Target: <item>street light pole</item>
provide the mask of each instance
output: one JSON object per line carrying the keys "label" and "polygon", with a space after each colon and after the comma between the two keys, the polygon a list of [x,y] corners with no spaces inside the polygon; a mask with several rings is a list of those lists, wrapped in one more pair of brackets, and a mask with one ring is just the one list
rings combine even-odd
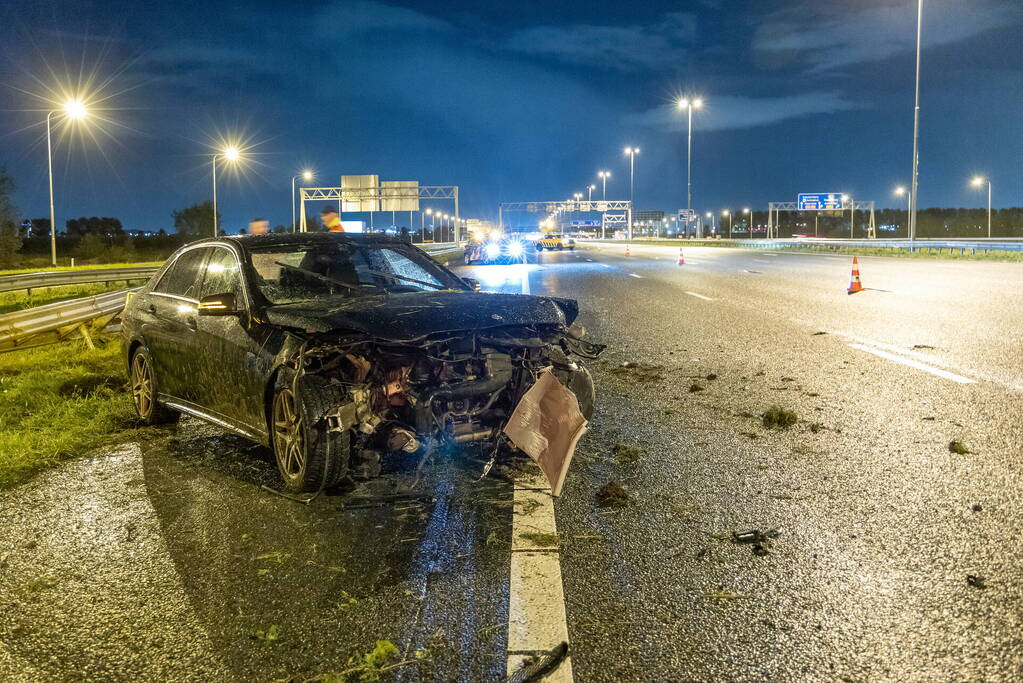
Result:
{"label": "street light pole", "polygon": [[[57,266],[56,253],[56,235],[57,229],[55,215],[54,190],[52,164],[51,117],[58,111],[49,111],[46,118],[48,165],[49,192],[51,233],[51,266]],[[75,99],[64,102],[63,111],[68,119],[75,120],[83,118],[86,114],[86,108],[81,100]]]}
{"label": "street light pole", "polygon": [[728,217],[729,222],[728,227],[728,239],[732,239],[732,216],[731,211],[727,209],[723,211],[723,215]]}
{"label": "street light pole", "polygon": [[916,62],[914,124],[914,134],[911,185],[908,224],[909,240],[914,241],[916,237],[918,202],[919,135],[921,62],[921,47],[923,8],[923,0],[918,0],[917,34],[916,39]]}
{"label": "street light pole", "polygon": [[692,210],[692,123],[693,109],[702,107],[702,99],[698,99],[681,98],[678,102],[679,109],[688,109],[688,140],[687,171],[687,209]]}
{"label": "street light pole", "polygon": [[987,216],[988,220],[987,233],[987,237],[991,239],[992,233],[992,184],[990,178],[986,178],[979,176],[973,179],[972,184],[977,187],[981,187],[985,183],[987,184],[988,196]]}
{"label": "street light pole", "polygon": [[217,199],[216,182],[217,177],[216,164],[217,154],[212,154],[212,179],[213,201],[213,237],[217,237],[218,233]]}
{"label": "street light pole", "polygon": [[628,239],[631,241],[632,238],[633,228],[632,216],[634,208],[634,163],[635,155],[640,152],[640,148],[627,147],[624,153],[630,156],[630,202]]}
{"label": "street light pole", "polygon": [[305,181],[311,180],[313,176],[312,171],[308,170],[304,170],[301,174],[292,177],[291,186],[292,219],[291,232],[297,232],[297,227],[296,204],[295,199],[296,193],[295,180],[300,177]]}
{"label": "street light pole", "polygon": [[52,161],[51,130],[50,120],[54,112],[52,111],[48,113],[46,120],[47,132],[48,166],[49,180],[49,194],[50,208],[51,230],[51,266],[56,267],[57,263],[56,258],[56,231],[53,182]]}

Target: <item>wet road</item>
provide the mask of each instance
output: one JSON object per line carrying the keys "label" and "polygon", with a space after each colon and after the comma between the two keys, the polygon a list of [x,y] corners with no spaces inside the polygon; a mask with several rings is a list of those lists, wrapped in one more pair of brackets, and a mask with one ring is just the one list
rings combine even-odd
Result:
{"label": "wet road", "polygon": [[[587,246],[574,253],[544,253],[531,265],[465,268],[489,290],[577,297],[590,338],[612,345],[594,369],[600,401],[555,511],[566,623],[575,680],[1017,680],[1023,670],[1023,478],[1021,474],[1023,358],[1018,342],[1023,300],[1020,264],[863,259],[860,266],[867,292],[847,297],[849,258],[692,248],[680,268],[672,248]],[[385,674],[397,680],[497,680],[506,667],[509,607],[519,584],[508,579],[515,541],[512,486],[502,472],[477,483],[483,459],[471,452],[442,455],[419,490],[427,499],[374,508],[343,509],[340,497],[324,497],[307,508],[265,493],[258,486],[277,483],[266,453],[189,419],[150,440],[48,473],[0,499],[0,679],[111,679],[265,680],[345,670],[378,639],[393,640],[406,664]],[[626,487],[633,501],[623,508],[598,507],[594,493],[612,479]],[[799,421],[787,430],[766,430],[759,416],[774,403],[796,412]],[[751,529],[779,531],[758,554],[730,534]],[[387,493],[409,478],[408,466],[397,463],[374,490]],[[641,447],[641,459],[629,463],[612,452],[616,443]],[[951,440],[964,442],[971,454],[950,453]]]}

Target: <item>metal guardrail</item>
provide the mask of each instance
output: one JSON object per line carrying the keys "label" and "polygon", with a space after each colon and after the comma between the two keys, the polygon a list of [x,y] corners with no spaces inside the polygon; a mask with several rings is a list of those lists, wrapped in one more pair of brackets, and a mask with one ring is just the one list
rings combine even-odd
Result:
{"label": "metal guardrail", "polygon": [[111,322],[124,307],[128,293],[140,288],[132,288],[113,292],[60,302],[0,315],[0,353],[58,342],[75,333],[80,333],[91,347],[90,331],[100,330]]}
{"label": "metal guardrail", "polygon": [[[936,250],[946,249],[964,251],[1023,251],[1023,238],[1003,238],[943,239],[924,238],[913,241],[905,239],[837,239],[813,238],[738,239],[652,238],[642,237],[633,239],[633,243],[652,242],[669,242],[705,244],[709,246],[736,246],[767,250],[809,246],[898,248],[916,250]],[[592,240],[596,243],[622,243],[627,240]]]}
{"label": "metal guardrail", "polygon": [[37,288],[62,286],[91,283],[104,283],[120,281],[147,280],[158,270],[159,266],[130,267],[83,269],[78,270],[46,271],[0,276],[0,292],[31,290]]}

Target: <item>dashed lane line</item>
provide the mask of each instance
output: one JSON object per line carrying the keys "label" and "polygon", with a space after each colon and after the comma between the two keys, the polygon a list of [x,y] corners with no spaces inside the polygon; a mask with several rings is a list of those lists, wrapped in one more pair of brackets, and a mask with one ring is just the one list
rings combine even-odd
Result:
{"label": "dashed lane line", "polygon": [[938,368],[923,363],[916,360],[858,343],[850,343],[849,347],[866,352],[888,360],[930,373],[939,377],[963,384],[968,384],[975,383],[975,380]]}
{"label": "dashed lane line", "polygon": [[686,294],[703,300],[710,301],[714,301],[715,299],[695,292],[689,291],[685,291]]}
{"label": "dashed lane line", "polygon": [[635,278],[642,279],[643,279],[643,276],[638,275],[634,273],[629,273],[630,276]]}

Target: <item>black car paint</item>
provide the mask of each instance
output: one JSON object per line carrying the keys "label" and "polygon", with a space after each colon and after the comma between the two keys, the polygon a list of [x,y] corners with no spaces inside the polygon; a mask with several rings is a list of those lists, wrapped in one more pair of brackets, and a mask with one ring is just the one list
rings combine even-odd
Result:
{"label": "black car paint", "polygon": [[[546,297],[478,293],[442,265],[430,259],[432,264],[446,273],[463,289],[441,291],[324,299],[322,308],[308,304],[270,305],[251,284],[253,276],[245,254],[248,247],[340,239],[370,246],[383,246],[430,258],[402,240],[373,235],[304,234],[290,235],[247,236],[197,241],[179,249],[147,284],[129,299],[124,312],[122,328],[126,367],[136,346],[145,345],[152,352],[160,402],[209,420],[263,444],[268,445],[267,404],[277,372],[311,335],[366,336],[396,340],[413,339],[439,332],[474,331],[508,325],[540,323],[568,326],[575,320],[579,310],[574,300]],[[198,316],[197,302],[152,291],[171,264],[187,250],[206,247],[230,248],[239,260],[244,289],[238,300],[239,316]]]}

